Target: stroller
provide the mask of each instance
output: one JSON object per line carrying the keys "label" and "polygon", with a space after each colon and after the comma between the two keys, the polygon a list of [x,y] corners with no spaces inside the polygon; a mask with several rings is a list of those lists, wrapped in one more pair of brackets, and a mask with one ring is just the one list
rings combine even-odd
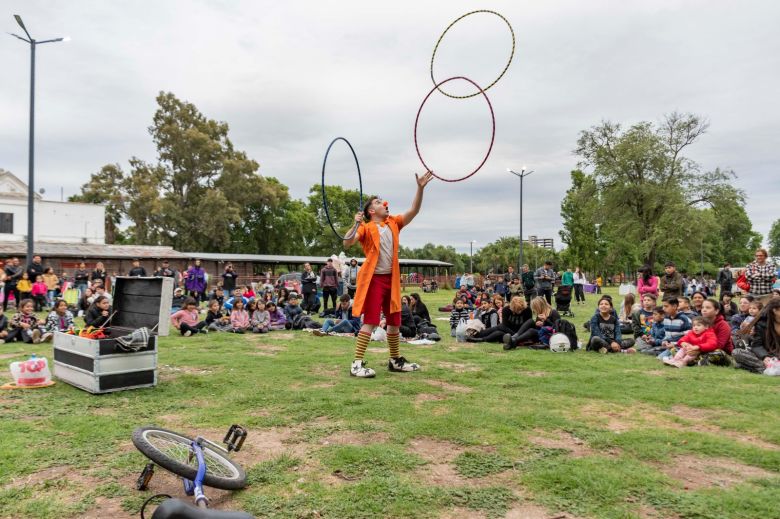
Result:
{"label": "stroller", "polygon": [[573,287],[569,285],[560,285],[554,297],[556,305],[556,309],[561,316],[575,317],[570,307],[572,298],[572,291]]}

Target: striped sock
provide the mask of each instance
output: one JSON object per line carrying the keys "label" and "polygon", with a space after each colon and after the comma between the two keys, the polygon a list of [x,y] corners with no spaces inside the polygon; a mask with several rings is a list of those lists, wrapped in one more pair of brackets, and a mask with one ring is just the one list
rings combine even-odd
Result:
{"label": "striped sock", "polygon": [[370,341],[371,335],[372,334],[361,331],[357,335],[355,354],[355,360],[363,360],[364,358],[365,352]]}
{"label": "striped sock", "polygon": [[397,333],[393,334],[387,333],[387,340],[391,358],[397,358],[400,356],[399,345],[399,341],[400,335]]}

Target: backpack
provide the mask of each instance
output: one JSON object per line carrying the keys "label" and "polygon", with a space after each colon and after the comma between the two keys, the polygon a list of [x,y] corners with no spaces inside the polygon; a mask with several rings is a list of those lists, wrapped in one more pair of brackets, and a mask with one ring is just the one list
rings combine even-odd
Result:
{"label": "backpack", "polygon": [[292,324],[292,330],[313,329],[318,329],[323,326],[312,319],[312,318],[304,313],[296,315],[293,319]]}
{"label": "backpack", "polygon": [[572,351],[578,348],[578,340],[575,325],[568,321],[563,319],[559,319],[555,324],[555,333],[562,333],[568,337],[571,347]]}

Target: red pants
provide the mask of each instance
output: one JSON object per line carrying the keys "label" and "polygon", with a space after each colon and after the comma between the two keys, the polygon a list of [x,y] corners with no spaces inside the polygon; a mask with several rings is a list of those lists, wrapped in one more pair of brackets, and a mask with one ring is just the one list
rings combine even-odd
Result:
{"label": "red pants", "polygon": [[379,325],[380,321],[380,311],[384,313],[387,326],[400,326],[401,322],[401,317],[400,312],[390,313],[391,291],[391,274],[374,274],[369,285],[363,307],[363,312],[364,316],[363,320],[364,324],[375,325]]}

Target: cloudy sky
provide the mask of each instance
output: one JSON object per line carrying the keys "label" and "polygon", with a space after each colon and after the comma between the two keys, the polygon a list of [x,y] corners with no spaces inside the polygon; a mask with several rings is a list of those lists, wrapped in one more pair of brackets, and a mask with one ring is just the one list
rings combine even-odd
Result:
{"label": "cloudy sky", "polygon": [[[422,214],[403,234],[403,244],[416,247],[431,241],[467,250],[470,239],[482,244],[518,232],[518,181],[505,169],[527,167],[535,171],[525,182],[524,234],[558,239],[560,202],[578,158],[571,154],[580,131],[607,119],[628,125],[643,120],[655,121],[672,110],[698,113],[710,119],[710,131],[688,154],[706,168],[734,168],[749,198],[747,209],[756,229],[765,235],[778,212],[780,149],[780,31],[780,3],[772,1],[613,1],[483,2],[231,1],[55,1],[5,0],[0,18],[0,31],[21,32],[11,15],[20,13],[34,38],[43,39],[68,35],[73,40],[39,47],[37,55],[37,185],[46,189],[46,198],[68,197],[106,162],[125,164],[132,155],[151,161],[156,156],[148,132],[158,91],[169,91],[193,103],[208,117],[229,122],[233,143],[260,163],[262,175],[279,177],[298,198],[320,179],[323,153],[333,137],[346,136],[357,149],[365,191],[383,195],[398,212],[409,206],[414,189],[414,173],[423,170],[414,148],[413,129],[418,107],[432,87],[429,69],[432,49],[443,29],[458,16],[475,9],[494,9],[508,17],[518,39],[514,59],[505,77],[487,92],[496,116],[496,141],[486,165],[471,179],[457,183],[434,182],[428,189]],[[492,125],[485,98],[452,99],[432,94],[421,115],[418,140],[425,162],[440,175],[457,178],[475,169],[487,150]],[[511,38],[501,19],[483,14],[464,19],[448,33],[437,55],[434,71],[438,80],[463,75],[484,86],[494,80],[510,56]],[[5,34],[0,40],[0,166],[27,180],[29,52],[23,43]],[[338,147],[328,170],[328,182],[356,188],[356,176],[343,147]],[[468,93],[466,82],[452,82],[452,93]]]}

